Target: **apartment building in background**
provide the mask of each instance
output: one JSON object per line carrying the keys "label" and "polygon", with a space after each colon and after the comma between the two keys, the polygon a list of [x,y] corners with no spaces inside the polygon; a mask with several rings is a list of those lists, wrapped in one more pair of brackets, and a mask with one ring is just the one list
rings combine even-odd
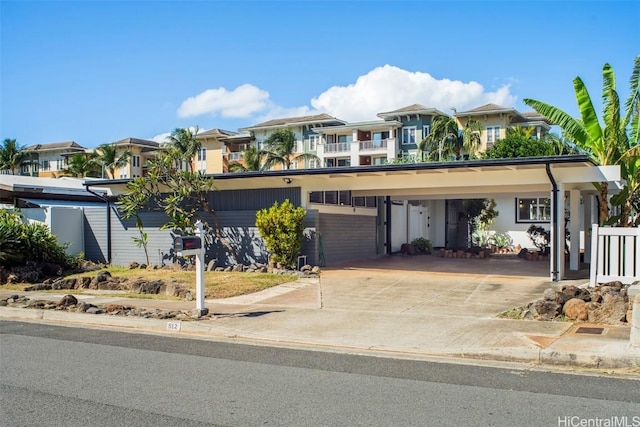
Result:
{"label": "apartment building in background", "polygon": [[84,153],[86,148],[73,141],[67,141],[65,142],[60,142],[44,144],[37,144],[25,147],[25,150],[28,154],[27,160],[22,164],[20,171],[20,175],[39,177],[51,178],[60,176],[68,164],[68,158],[73,155],[79,153]]}
{"label": "apartment building in background", "polygon": [[[215,128],[200,133],[195,137],[201,142],[201,148],[192,160],[193,170],[206,174],[228,173],[231,162],[244,162],[244,153],[252,144],[259,150],[265,149],[265,142],[275,131],[289,128],[296,136],[296,148],[291,169],[317,168],[380,165],[392,162],[397,159],[417,157],[419,142],[430,133],[433,120],[438,116],[450,116],[440,110],[419,104],[413,104],[395,110],[377,113],[378,120],[355,122],[348,122],[324,113],[312,115],[274,119],[242,128],[237,132]],[[453,116],[461,129],[471,117],[482,124],[480,152],[490,148],[496,141],[505,137],[507,129],[517,126],[533,129],[533,137],[541,138],[549,132],[551,127],[549,120],[535,112],[520,112],[513,108],[492,104],[488,104],[466,111],[454,112]],[[62,171],[67,165],[67,159],[74,154],[91,151],[74,141],[33,145],[26,148],[30,155],[19,171],[21,175],[48,177],[60,176]],[[147,161],[157,155],[164,147],[154,141],[130,137],[111,143],[117,147],[119,155],[127,149],[131,154],[128,164],[118,170],[113,178],[126,179],[145,176],[147,168]],[[317,158],[295,160],[295,155],[304,153],[314,154]],[[180,170],[188,170],[188,165],[179,165]],[[274,169],[282,168],[277,164]]]}

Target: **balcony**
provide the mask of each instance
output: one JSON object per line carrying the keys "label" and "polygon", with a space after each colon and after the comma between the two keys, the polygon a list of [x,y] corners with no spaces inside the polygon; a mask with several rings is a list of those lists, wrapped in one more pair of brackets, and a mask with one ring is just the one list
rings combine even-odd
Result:
{"label": "balcony", "polygon": [[329,143],[325,145],[324,153],[329,153],[350,152],[351,148],[351,142],[344,142],[342,143]]}
{"label": "balcony", "polygon": [[225,154],[230,162],[233,161],[242,161],[244,157],[244,152],[231,152]]}
{"label": "balcony", "polygon": [[384,139],[380,140],[359,141],[359,151],[369,151],[386,150],[388,145],[388,139]]}

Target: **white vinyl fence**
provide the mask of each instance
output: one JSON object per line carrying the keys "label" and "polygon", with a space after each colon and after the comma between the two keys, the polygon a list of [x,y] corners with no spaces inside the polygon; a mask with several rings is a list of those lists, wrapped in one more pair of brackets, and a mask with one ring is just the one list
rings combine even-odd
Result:
{"label": "white vinyl fence", "polygon": [[640,227],[631,228],[603,227],[593,224],[592,229],[592,236],[590,282],[591,286],[600,283],[605,283],[613,281],[619,281],[627,285],[640,280]]}

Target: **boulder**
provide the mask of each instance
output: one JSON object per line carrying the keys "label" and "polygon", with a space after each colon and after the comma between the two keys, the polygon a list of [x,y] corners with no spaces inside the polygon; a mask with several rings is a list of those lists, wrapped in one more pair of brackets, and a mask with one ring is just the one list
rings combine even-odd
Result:
{"label": "boulder", "polygon": [[416,252],[415,248],[412,244],[408,243],[403,243],[401,246],[400,253],[404,255],[409,255],[411,256],[416,254]]}
{"label": "boulder", "polygon": [[543,295],[543,299],[546,301],[552,301],[561,304],[564,302],[562,297],[560,295],[555,289],[551,288],[547,288],[544,292]]}
{"label": "boulder", "polygon": [[586,302],[582,299],[576,298],[572,298],[565,303],[563,307],[563,313],[567,319],[572,320],[584,321],[588,320],[588,312]]}
{"label": "boulder", "polygon": [[103,270],[98,273],[96,277],[96,282],[99,282],[97,283],[108,281],[112,277],[109,271],[105,270]]}
{"label": "boulder", "polygon": [[628,309],[628,304],[625,299],[617,295],[606,294],[603,298],[603,301],[596,309],[589,311],[588,320],[593,323],[608,324],[615,325],[626,321],[626,316]]}
{"label": "boulder", "polygon": [[66,307],[73,306],[77,305],[78,301],[76,297],[72,295],[66,295],[62,297],[62,299],[56,304],[60,307]]}
{"label": "boulder", "polygon": [[532,314],[533,319],[538,320],[552,320],[556,318],[561,312],[561,305],[552,301],[538,300],[533,302],[529,308]]}

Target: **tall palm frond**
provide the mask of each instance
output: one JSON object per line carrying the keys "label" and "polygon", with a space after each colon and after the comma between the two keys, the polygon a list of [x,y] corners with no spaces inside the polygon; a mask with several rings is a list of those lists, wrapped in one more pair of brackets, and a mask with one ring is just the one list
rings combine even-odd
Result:
{"label": "tall palm frond", "polygon": [[3,142],[2,146],[0,146],[0,170],[10,170],[11,174],[15,175],[16,171],[27,158],[28,154],[24,149],[24,147],[18,145],[16,139],[12,139],[6,138]]}
{"label": "tall palm frond", "polygon": [[175,128],[168,138],[165,145],[170,147],[173,149],[172,153],[180,160],[185,161],[188,165],[189,171],[193,171],[192,161],[201,147],[201,142],[196,137],[199,131],[199,129],[196,125],[193,130],[189,128]]}
{"label": "tall palm frond", "polygon": [[318,160],[317,156],[311,153],[296,153],[297,144],[294,132],[288,128],[278,130],[269,136],[264,142],[265,146],[264,154],[265,158],[263,168],[269,169],[278,164],[282,165],[283,169],[288,170],[293,162],[299,160]]}
{"label": "tall palm frond", "polygon": [[258,150],[255,146],[251,145],[244,151],[243,160],[242,162],[234,161],[229,164],[229,172],[235,172],[259,171],[263,169],[262,161],[264,153]]}
{"label": "tall palm frond", "polygon": [[126,166],[131,156],[131,152],[127,150],[119,154],[117,147],[111,144],[103,144],[98,146],[96,152],[97,154],[96,161],[107,171],[110,178],[114,180],[115,176],[116,170]]}

